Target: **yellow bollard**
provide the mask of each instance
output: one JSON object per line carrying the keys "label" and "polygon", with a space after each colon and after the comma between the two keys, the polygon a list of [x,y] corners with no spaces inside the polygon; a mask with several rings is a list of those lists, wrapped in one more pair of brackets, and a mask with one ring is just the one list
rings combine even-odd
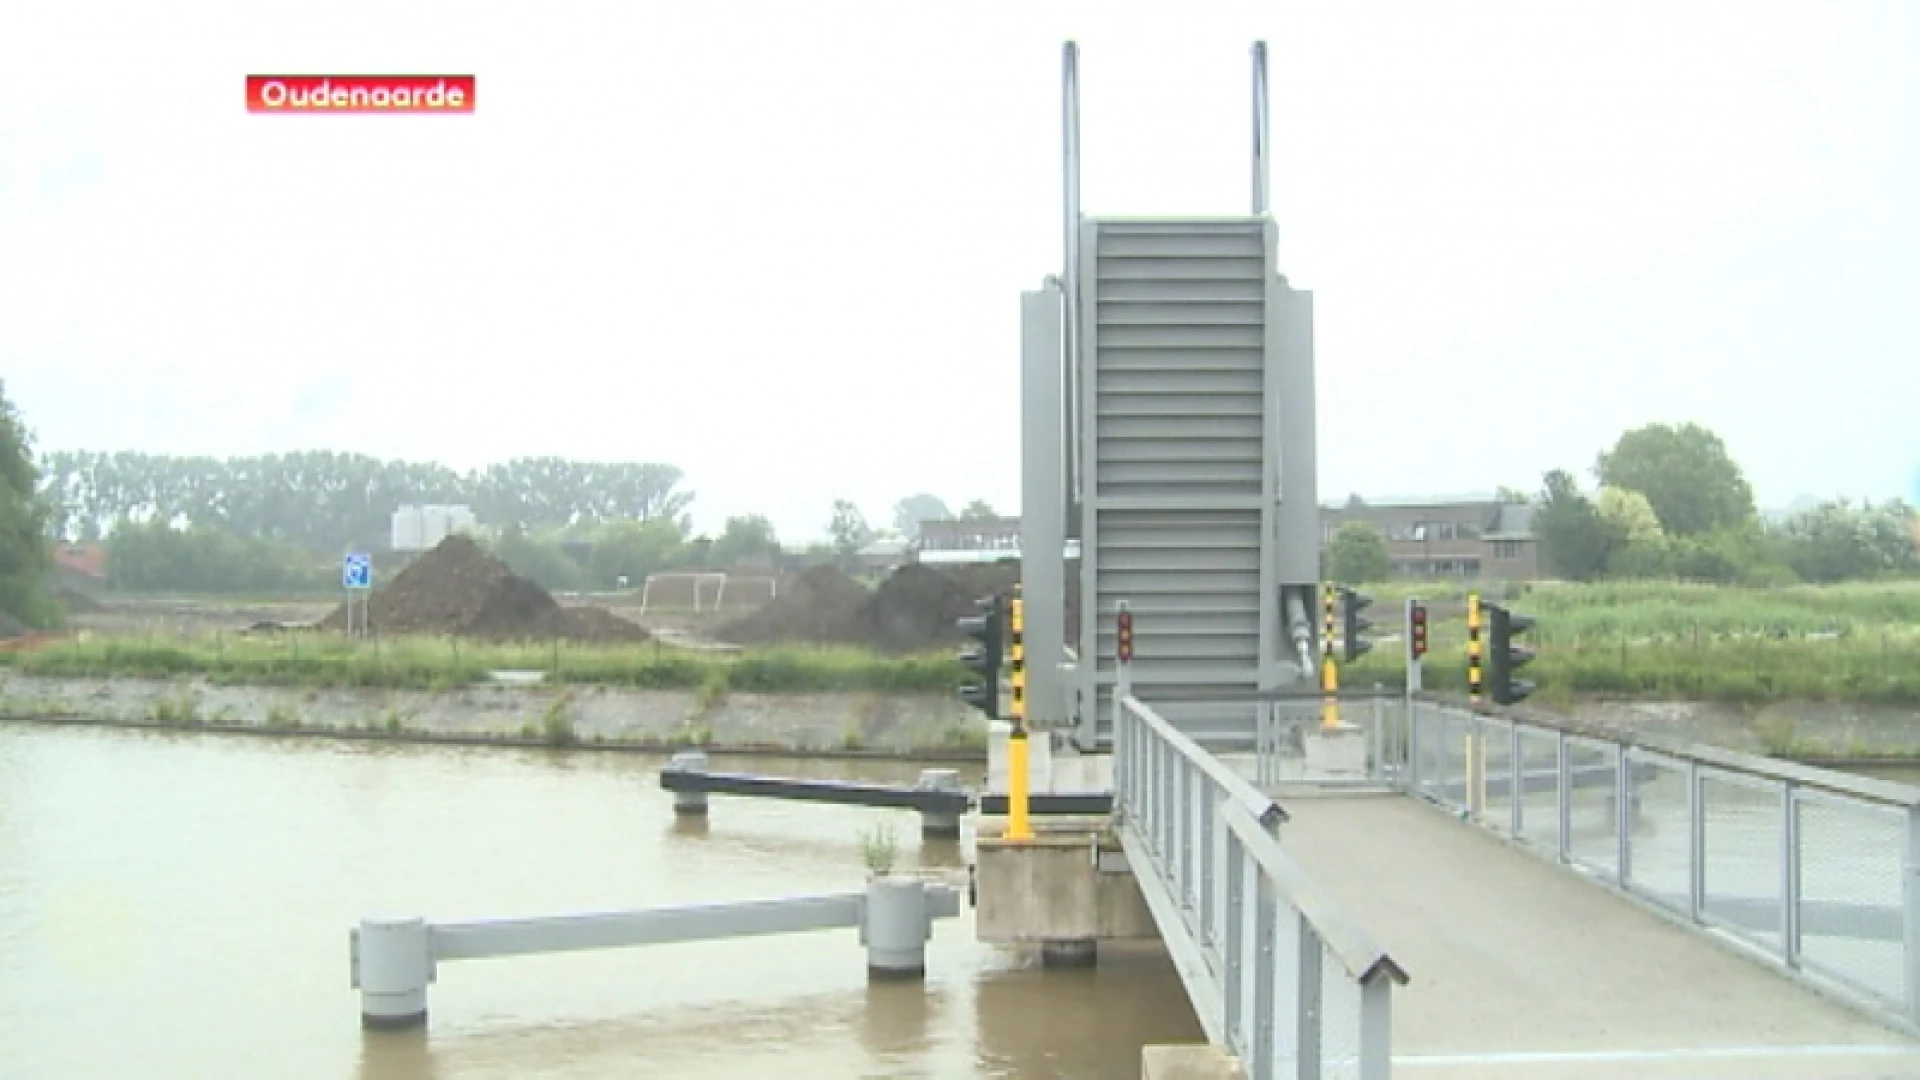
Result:
{"label": "yellow bollard", "polygon": [[1032,840],[1030,817],[1030,749],[1025,722],[1026,711],[1023,633],[1024,629],[1023,601],[1016,588],[1009,610],[1009,632],[1012,692],[1009,712],[1013,727],[1008,744],[1008,813],[1005,839],[1017,841]]}
{"label": "yellow bollard", "polygon": [[1482,615],[1479,593],[1469,591],[1467,599],[1468,659],[1468,692],[1471,706],[1480,704],[1483,686],[1483,674],[1481,648],[1481,633]]}
{"label": "yellow bollard", "polygon": [[1017,725],[1008,738],[1008,812],[1005,839],[1019,841],[1031,840],[1033,836],[1029,816],[1029,777],[1030,763],[1028,735],[1023,725]]}
{"label": "yellow bollard", "polygon": [[1323,665],[1323,690],[1325,694],[1323,705],[1323,729],[1334,729],[1340,726],[1339,706],[1337,697],[1338,685],[1337,666],[1330,655],[1325,658]]}

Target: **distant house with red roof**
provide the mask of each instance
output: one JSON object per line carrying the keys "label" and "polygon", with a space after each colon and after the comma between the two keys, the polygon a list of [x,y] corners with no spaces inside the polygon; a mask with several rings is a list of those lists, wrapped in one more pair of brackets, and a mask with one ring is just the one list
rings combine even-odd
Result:
{"label": "distant house with red roof", "polygon": [[81,544],[56,543],[53,547],[53,557],[57,573],[64,583],[72,587],[84,589],[96,589],[105,587],[107,580],[107,554],[105,546],[97,543]]}

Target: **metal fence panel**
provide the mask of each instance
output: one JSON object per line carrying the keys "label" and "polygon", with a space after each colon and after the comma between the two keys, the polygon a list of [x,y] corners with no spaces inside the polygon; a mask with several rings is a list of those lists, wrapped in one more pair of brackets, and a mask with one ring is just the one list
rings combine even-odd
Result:
{"label": "metal fence panel", "polygon": [[1557,733],[1519,724],[1519,766],[1521,775],[1546,777],[1551,781],[1542,786],[1529,785],[1521,794],[1521,841],[1555,857],[1561,849],[1559,798],[1557,775],[1560,737]]}
{"label": "metal fence panel", "polygon": [[1781,786],[1709,768],[1700,774],[1706,848],[1702,865],[1704,884],[1702,917],[1774,956],[1784,956],[1782,933],[1785,925],[1781,889]]}
{"label": "metal fence panel", "polygon": [[1570,813],[1565,817],[1570,827],[1567,850],[1570,860],[1617,879],[1619,867],[1619,838],[1617,800],[1620,777],[1618,745],[1571,737],[1567,739],[1569,771],[1565,778],[1569,784]]}
{"label": "metal fence panel", "polygon": [[1649,739],[1658,749],[1589,729],[1579,732],[1416,701],[1407,714],[1408,767],[1390,774],[1397,787],[1456,811],[1475,807],[1479,822],[1539,854],[1583,869],[1694,924],[1723,932],[1776,962],[1788,974],[1846,993],[1869,1012],[1911,1030],[1920,1029],[1920,790],[1722,751]]}
{"label": "metal fence panel", "polygon": [[1799,922],[1799,958],[1804,965],[1897,1007],[1905,999],[1903,938],[1897,913],[1903,909],[1902,876],[1905,815],[1896,809],[1815,792],[1796,792],[1797,833],[1800,847],[1799,890],[1803,914]]}
{"label": "metal fence panel", "polygon": [[1691,811],[1686,764],[1676,759],[1636,748],[1628,751],[1628,760],[1635,775],[1630,822],[1630,867],[1626,883],[1632,891],[1682,916],[1689,915]]}

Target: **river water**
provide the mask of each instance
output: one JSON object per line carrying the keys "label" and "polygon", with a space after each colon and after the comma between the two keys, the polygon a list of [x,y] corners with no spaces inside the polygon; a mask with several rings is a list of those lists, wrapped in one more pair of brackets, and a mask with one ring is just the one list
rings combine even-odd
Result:
{"label": "river water", "polygon": [[[708,823],[676,822],[656,780],[659,757],[0,725],[0,1076],[12,1080],[275,1078],[346,1080],[609,1077],[1108,1077],[1137,1075],[1140,1045],[1203,1037],[1164,955],[1106,953],[1095,971],[1058,973],[972,941],[971,912],[935,924],[925,985],[867,984],[864,953],[851,930],[709,943],[444,963],[430,992],[431,1024],[425,1032],[364,1034],[348,974],[348,931],[363,914],[421,914],[433,919],[506,917],[859,890],[862,885],[861,833],[890,822],[907,863],[963,868],[958,844],[922,844],[914,814],[715,798]],[[730,769],[911,782],[916,765],[728,759]]]}

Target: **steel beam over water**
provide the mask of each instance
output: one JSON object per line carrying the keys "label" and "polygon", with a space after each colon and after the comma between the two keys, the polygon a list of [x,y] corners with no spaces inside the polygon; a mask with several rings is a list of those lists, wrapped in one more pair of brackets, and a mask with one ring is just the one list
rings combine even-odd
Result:
{"label": "steel beam over water", "polygon": [[[1006,794],[975,793],[964,790],[790,778],[740,773],[724,773],[669,767],[660,772],[661,789],[678,794],[710,794],[890,809],[901,809],[955,816],[975,810],[987,814],[1005,814],[1007,802]],[[1112,811],[1113,799],[1111,792],[1076,792],[1068,793],[1031,793],[1029,813],[1040,815],[1071,816],[1103,815]]]}

